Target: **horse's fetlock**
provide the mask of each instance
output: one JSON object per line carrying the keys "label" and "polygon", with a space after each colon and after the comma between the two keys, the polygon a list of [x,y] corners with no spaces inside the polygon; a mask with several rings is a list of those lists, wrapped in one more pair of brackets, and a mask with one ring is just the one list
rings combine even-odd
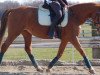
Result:
{"label": "horse's fetlock", "polygon": [[92,66],[91,67],[90,69],[89,67],[89,72],[94,75],[95,73],[96,75],[96,72]]}
{"label": "horse's fetlock", "polygon": [[43,69],[39,66],[37,66],[36,70],[40,72],[43,72]]}

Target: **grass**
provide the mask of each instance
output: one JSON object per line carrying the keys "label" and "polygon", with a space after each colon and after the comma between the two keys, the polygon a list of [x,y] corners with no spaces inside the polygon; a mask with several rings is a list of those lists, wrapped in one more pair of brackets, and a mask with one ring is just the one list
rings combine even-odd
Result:
{"label": "grass", "polygon": [[[57,52],[57,48],[35,48],[32,50],[32,54],[34,54],[35,58],[38,59],[53,59],[56,55],[58,51]],[[9,48],[7,52],[5,53],[4,60],[17,60],[24,59],[29,60],[29,59],[26,53],[23,48]],[[68,61],[68,62],[72,61],[72,55],[73,55],[72,51],[73,53],[72,48],[66,48],[63,55],[60,60],[64,61]],[[74,59],[75,61],[82,60],[82,56],[80,56],[80,55],[74,48],[75,56],[74,54]],[[88,48],[84,51],[86,51],[86,53],[91,60],[92,58],[92,52],[91,48]]]}
{"label": "grass", "polygon": [[81,31],[80,36],[88,37],[92,37],[92,29],[90,25],[88,24],[83,24],[81,27]]}

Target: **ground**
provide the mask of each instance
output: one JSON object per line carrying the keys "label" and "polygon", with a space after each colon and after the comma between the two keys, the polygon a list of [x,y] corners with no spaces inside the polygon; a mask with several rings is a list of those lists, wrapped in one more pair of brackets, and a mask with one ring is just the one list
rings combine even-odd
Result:
{"label": "ground", "polygon": [[[88,71],[85,67],[81,66],[74,66],[76,67],[72,66],[54,66],[51,71],[50,73],[46,73],[45,70],[46,67],[42,66],[44,68],[44,72],[42,73],[37,72],[33,66],[1,66],[0,69],[0,75],[90,75]],[[96,71],[96,75],[100,75],[100,66],[94,66],[94,67]]]}
{"label": "ground", "polygon": [[[0,75],[90,75],[87,68],[84,66],[79,66],[74,64],[74,65],[69,64],[71,65],[64,65],[60,63],[62,62],[57,62],[59,63],[55,65],[51,70],[52,71],[48,73],[45,71],[47,66],[46,66],[48,62],[48,61],[45,62],[44,60],[40,60],[42,61],[40,62],[39,63],[41,67],[44,69],[43,73],[37,72],[33,66],[32,67],[31,62],[27,61],[23,60],[25,61],[5,61],[1,64],[0,69]],[[96,72],[96,75],[100,75],[100,66],[93,66]],[[44,64],[40,64],[40,63],[42,63]],[[59,64],[61,65],[58,65]]]}

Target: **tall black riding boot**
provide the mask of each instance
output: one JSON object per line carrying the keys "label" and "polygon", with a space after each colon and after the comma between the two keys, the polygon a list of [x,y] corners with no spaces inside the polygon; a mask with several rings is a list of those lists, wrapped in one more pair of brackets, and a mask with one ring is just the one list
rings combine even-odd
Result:
{"label": "tall black riding boot", "polygon": [[56,30],[57,38],[61,39],[61,36],[62,28],[58,26],[56,26]]}
{"label": "tall black riding boot", "polygon": [[54,26],[55,23],[52,23],[50,26],[49,32],[48,35],[50,39],[53,39],[55,27],[55,24]]}
{"label": "tall black riding boot", "polygon": [[49,33],[48,34],[49,38],[53,39],[55,28],[57,24],[58,20],[59,19],[55,19],[51,22],[53,23],[50,25]]}

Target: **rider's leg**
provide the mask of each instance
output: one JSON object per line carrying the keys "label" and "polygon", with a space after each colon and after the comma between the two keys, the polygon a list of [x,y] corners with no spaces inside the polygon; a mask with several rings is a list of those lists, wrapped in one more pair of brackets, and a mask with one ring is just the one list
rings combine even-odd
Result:
{"label": "rider's leg", "polygon": [[48,34],[50,38],[53,38],[55,27],[57,25],[58,21],[61,17],[62,15],[61,11],[61,7],[57,2],[53,2],[51,3],[50,4],[51,8],[56,15],[55,16],[52,21],[49,32],[49,34]]}
{"label": "rider's leg", "polygon": [[[62,17],[60,18],[56,27],[57,38],[58,38],[62,39],[61,38],[62,27],[60,26],[62,21],[63,21],[65,15],[65,11],[63,7],[61,7],[62,15]],[[58,25],[59,25],[59,26],[58,27]]]}

